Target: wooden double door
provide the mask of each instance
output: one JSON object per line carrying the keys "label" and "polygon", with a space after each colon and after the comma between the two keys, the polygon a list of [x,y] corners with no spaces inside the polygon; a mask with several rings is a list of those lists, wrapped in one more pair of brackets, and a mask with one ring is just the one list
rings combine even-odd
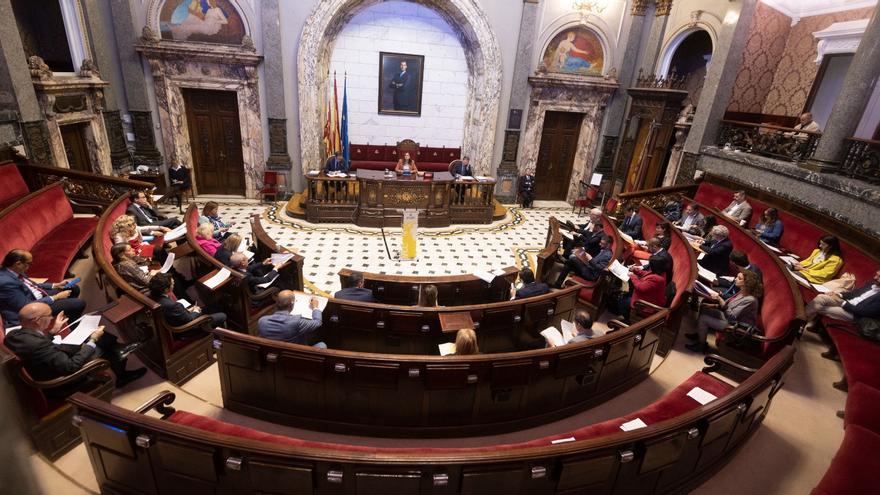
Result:
{"label": "wooden double door", "polygon": [[[86,135],[89,124],[83,122],[63,125],[59,126],[69,168],[73,170],[77,170],[85,172],[94,173],[93,167],[89,153]],[[42,165],[50,165],[48,164],[39,164]]]}
{"label": "wooden double door", "polygon": [[574,160],[577,150],[580,129],[584,114],[579,113],[547,111],[545,116],[535,173],[535,199],[542,200],[566,200],[569,188]]}
{"label": "wooden double door", "polygon": [[232,91],[223,91],[192,89],[184,89],[183,93],[193,160],[194,176],[198,194],[237,195],[245,195],[246,189],[237,93]]}

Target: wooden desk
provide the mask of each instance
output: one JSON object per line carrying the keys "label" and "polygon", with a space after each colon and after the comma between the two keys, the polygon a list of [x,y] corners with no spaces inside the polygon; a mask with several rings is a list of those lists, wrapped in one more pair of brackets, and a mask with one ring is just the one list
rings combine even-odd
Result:
{"label": "wooden desk", "polygon": [[402,209],[417,209],[419,213],[419,225],[431,228],[448,226],[454,223],[492,223],[495,179],[482,182],[456,180],[449,172],[434,172],[432,179],[417,175],[386,177],[383,171],[369,170],[358,170],[355,177],[331,178],[323,174],[307,175],[308,195],[306,217],[310,222],[336,222],[353,223],[366,227],[399,227],[402,223]]}

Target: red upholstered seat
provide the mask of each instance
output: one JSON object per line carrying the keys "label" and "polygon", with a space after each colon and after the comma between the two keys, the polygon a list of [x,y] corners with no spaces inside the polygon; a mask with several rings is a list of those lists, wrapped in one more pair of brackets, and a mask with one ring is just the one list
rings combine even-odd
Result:
{"label": "red upholstered seat", "polygon": [[877,434],[880,434],[880,390],[862,383],[857,383],[847,388],[848,392],[845,410],[845,426],[857,425],[865,428]]}
{"label": "red upholstered seat", "polygon": [[838,326],[828,325],[827,331],[840,355],[848,385],[852,386],[858,383],[863,383],[876,389],[880,389],[880,344],[866,340],[853,333]]}
{"label": "red upholstered seat", "polygon": [[[395,168],[399,155],[397,147],[392,145],[370,145],[350,144],[350,150],[351,170],[363,169],[368,170],[382,170]],[[420,171],[433,172],[447,171],[450,161],[459,158],[461,152],[459,148],[420,147],[414,157]]]}
{"label": "red upholstered seat", "polygon": [[829,468],[816,488],[812,491],[812,495],[841,495],[877,493],[877,474],[880,470],[880,435],[858,425],[852,424],[846,427],[843,442],[832,460]]}
{"label": "red upholstered seat", "polygon": [[43,239],[33,246],[32,251],[34,261],[29,273],[32,277],[45,278],[52,280],[59,280],[63,279],[68,268],[79,251],[92,237],[98,222],[98,217],[81,217],[71,219],[56,228]]}
{"label": "red upholstered seat", "polygon": [[29,190],[27,185],[20,174],[17,166],[13,163],[7,163],[0,166],[0,184],[2,184],[2,188],[0,188],[0,211],[13,203],[29,194]]}
{"label": "red upholstered seat", "polygon": [[577,440],[586,440],[621,433],[620,424],[638,418],[650,426],[679,416],[699,407],[699,403],[686,395],[693,387],[699,387],[720,398],[734,390],[732,386],[702,372],[697,372],[684,382],[652,404],[636,412],[600,423],[586,426],[573,431],[519,443],[465,448],[383,448],[309,441],[285,436],[271,434],[182,411],[175,412],[168,420],[180,424],[212,432],[283,445],[326,448],[347,451],[393,453],[473,453],[550,445],[552,440],[573,437]]}
{"label": "red upholstered seat", "polygon": [[726,188],[703,181],[700,184],[694,197],[694,200],[704,205],[719,209],[723,209],[732,202],[733,191]]}

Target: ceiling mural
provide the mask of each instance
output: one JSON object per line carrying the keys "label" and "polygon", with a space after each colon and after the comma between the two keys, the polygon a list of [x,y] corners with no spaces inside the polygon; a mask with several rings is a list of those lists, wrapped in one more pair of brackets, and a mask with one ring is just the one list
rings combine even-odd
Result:
{"label": "ceiling mural", "polygon": [[161,37],[170,40],[240,45],[246,32],[242,18],[234,6],[227,0],[168,0],[162,7],[159,17]]}
{"label": "ceiling mural", "polygon": [[602,75],[604,63],[604,53],[601,42],[595,33],[587,28],[579,26],[564,30],[556,35],[549,43],[542,60],[542,64],[547,72],[583,75]]}

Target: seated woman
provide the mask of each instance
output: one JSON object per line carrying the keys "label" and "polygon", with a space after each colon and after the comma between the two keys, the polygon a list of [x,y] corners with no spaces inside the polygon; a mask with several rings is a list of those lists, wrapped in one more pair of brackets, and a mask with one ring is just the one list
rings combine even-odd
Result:
{"label": "seated woman", "polygon": [[[664,249],[668,249],[671,244],[671,223],[662,222],[656,224],[653,237],[658,239],[660,242],[660,248]],[[646,260],[650,258],[653,253],[649,248],[647,241],[638,241],[634,246],[633,258],[640,260]]]}
{"label": "seated woman", "polygon": [[198,223],[200,225],[204,223],[211,223],[214,227],[214,236],[217,240],[221,241],[230,235],[229,229],[232,225],[226,223],[221,220],[218,214],[219,208],[219,203],[212,201],[208,201],[202,209],[202,215],[199,216]]}
{"label": "seated woman", "polygon": [[[162,309],[165,320],[168,325],[178,327],[186,324],[202,315],[201,307],[193,305],[187,308],[173,295],[174,281],[171,275],[164,273],[156,273],[149,282],[149,296],[159,303]],[[185,332],[175,333],[172,337],[177,340],[203,335],[205,334],[199,327]],[[220,312],[210,314],[214,327],[222,326],[226,320],[226,315]]]}
{"label": "seated woman", "polygon": [[813,250],[809,257],[795,264],[792,268],[811,283],[821,284],[834,279],[843,264],[839,240],[834,236],[829,235],[821,238],[817,248]]}
{"label": "seated woman", "polygon": [[464,328],[457,331],[455,342],[455,356],[472,355],[480,354],[479,347],[478,347],[476,335],[473,329],[468,328]]}
{"label": "seated woman", "polygon": [[399,159],[395,168],[395,172],[405,175],[414,174],[418,172],[418,169],[415,162],[411,157],[409,152],[406,152],[403,158]]}
{"label": "seated woman", "polygon": [[648,261],[650,269],[646,270],[636,266],[630,268],[629,281],[632,291],[621,298],[618,303],[617,314],[622,316],[625,321],[629,320],[632,308],[637,302],[642,300],[660,306],[666,306],[666,279],[663,262],[659,257],[651,257]]}
{"label": "seated woman", "polygon": [[741,269],[733,282],[739,290],[735,295],[726,300],[719,294],[714,298],[714,302],[704,305],[707,309],[703,310],[698,320],[696,333],[685,333],[686,338],[695,341],[685,345],[691,351],[706,353],[708,349],[707,336],[709,330],[722,330],[728,326],[740,323],[752,325],[757,323],[758,301],[762,296],[763,290],[757,275],[753,271]]}
{"label": "seated woman", "polygon": [[142,270],[137,261],[135,251],[129,243],[117,243],[112,246],[110,251],[113,265],[119,275],[130,285],[135,288],[142,291],[147,289],[150,279],[160,270],[154,270],[146,271]]}
{"label": "seated woman", "polygon": [[422,306],[429,307],[439,307],[438,300],[438,289],[435,285],[431,284],[426,286],[424,290],[424,298]]}
{"label": "seated woman", "polygon": [[214,226],[210,223],[203,223],[198,226],[196,233],[196,240],[199,246],[206,251],[209,255],[214,256],[221,245],[219,241],[214,238]]}
{"label": "seated woman", "polygon": [[214,258],[226,265],[230,265],[230,257],[237,252],[242,241],[242,237],[237,234],[231,234],[221,242],[220,246],[214,254]]}
{"label": "seated woman", "polygon": [[[110,230],[110,237],[113,244],[126,243],[131,245],[134,250],[135,256],[147,259],[155,257],[165,259],[160,253],[165,254],[163,248],[163,238],[164,232],[160,227],[154,226],[149,226],[137,227],[134,217],[124,214],[116,218],[112,224]],[[151,235],[152,242],[147,242],[142,235],[143,231]]]}
{"label": "seated woman", "polygon": [[762,214],[759,222],[755,227],[755,231],[759,236],[760,240],[769,245],[774,246],[778,246],[783,230],[783,223],[778,217],[778,212],[776,208],[767,208]]}

